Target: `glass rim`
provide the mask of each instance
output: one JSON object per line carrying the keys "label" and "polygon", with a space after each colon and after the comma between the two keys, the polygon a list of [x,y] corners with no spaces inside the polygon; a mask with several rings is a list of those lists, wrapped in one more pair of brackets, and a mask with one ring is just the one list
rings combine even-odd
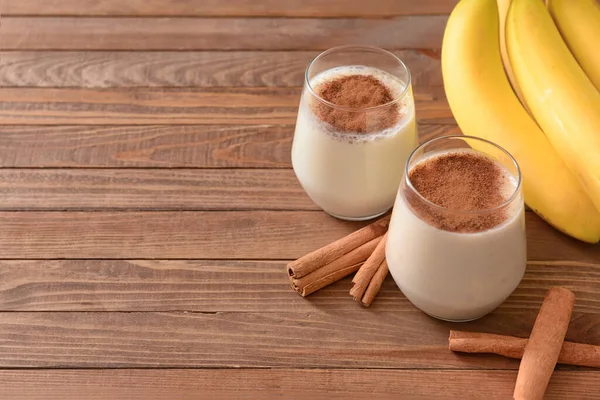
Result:
{"label": "glass rim", "polygon": [[[380,109],[396,104],[406,96],[412,83],[412,78],[410,70],[402,60],[391,52],[378,47],[362,45],[343,45],[339,46],[333,47],[322,52],[310,61],[305,71],[305,84],[311,94],[319,101],[329,107],[350,112],[362,112]],[[360,50],[370,52],[379,53],[390,57],[402,67],[406,72],[408,77],[404,87],[399,96],[388,102],[380,105],[361,108],[343,106],[337,105],[324,99],[316,93],[310,83],[309,72],[312,66],[320,59],[332,53],[342,51],[346,51],[351,49]]]}
{"label": "glass rim", "polygon": [[[431,139],[416,147],[411,153],[406,161],[405,168],[404,179],[408,188],[418,196],[419,200],[424,202],[427,206],[440,211],[466,215],[478,215],[490,213],[501,210],[511,204],[518,196],[521,190],[522,182],[522,175],[520,167],[515,158],[505,149],[501,146],[489,140],[473,136],[465,135],[448,135]],[[427,145],[439,141],[450,140],[465,139],[474,140],[488,144],[498,149],[506,155],[516,168],[517,176],[517,184],[512,194],[504,201],[500,204],[490,208],[479,210],[457,210],[441,206],[432,202],[426,198],[415,188],[410,180],[409,173],[409,167],[410,163],[418,151]]]}

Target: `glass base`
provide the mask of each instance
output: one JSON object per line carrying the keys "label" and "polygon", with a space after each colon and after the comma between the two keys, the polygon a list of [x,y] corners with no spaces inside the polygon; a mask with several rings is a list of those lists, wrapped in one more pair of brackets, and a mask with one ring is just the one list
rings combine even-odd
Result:
{"label": "glass base", "polygon": [[388,209],[381,212],[380,213],[368,216],[360,217],[348,217],[339,215],[323,210],[324,212],[333,217],[339,219],[349,221],[364,221],[373,219],[379,217],[383,215],[389,211],[389,209]]}
{"label": "glass base", "polygon": [[460,319],[456,320],[439,317],[421,310],[422,312],[431,317],[442,321],[454,323],[460,323],[469,322],[477,320],[481,318],[486,315],[483,315],[479,317],[478,317],[466,319]]}

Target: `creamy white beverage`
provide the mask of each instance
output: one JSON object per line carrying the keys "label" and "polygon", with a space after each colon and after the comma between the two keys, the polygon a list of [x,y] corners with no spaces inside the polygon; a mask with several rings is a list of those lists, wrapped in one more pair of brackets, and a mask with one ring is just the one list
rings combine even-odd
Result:
{"label": "creamy white beverage", "polygon": [[407,179],[403,180],[395,204],[387,240],[386,255],[390,272],[400,289],[416,307],[437,318],[454,321],[472,320],[483,316],[498,307],[514,290],[522,279],[526,266],[526,252],[524,208],[517,177],[498,162],[475,150],[455,149],[430,153],[411,163]]}
{"label": "creamy white beverage", "polygon": [[385,71],[371,67],[357,66],[342,66],[323,71],[310,79],[309,87],[304,90],[299,109],[292,149],[292,164],[297,177],[309,197],[327,213],[346,219],[365,219],[379,215],[390,209],[393,204],[407,158],[411,152],[418,144],[415,117],[414,103],[410,86]]}

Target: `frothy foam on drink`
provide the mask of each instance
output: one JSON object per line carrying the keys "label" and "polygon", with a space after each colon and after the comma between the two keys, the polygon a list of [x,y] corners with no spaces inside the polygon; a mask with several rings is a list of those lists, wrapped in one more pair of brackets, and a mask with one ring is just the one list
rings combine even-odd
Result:
{"label": "frothy foam on drink", "polygon": [[414,212],[431,225],[443,230],[454,232],[479,232],[498,226],[507,220],[511,214],[510,207],[500,207],[509,200],[516,189],[516,179],[509,171],[487,155],[470,149],[461,149],[430,155],[419,161],[409,169],[409,179],[415,191],[429,202],[425,201],[409,189],[406,190],[406,197]]}
{"label": "frothy foam on drink", "polygon": [[[341,66],[324,71],[312,78],[310,83],[314,91],[321,97],[334,104],[344,107],[360,108],[371,107],[390,103],[404,95],[402,99],[388,106],[384,106],[379,109],[359,113],[335,109],[312,98],[309,106],[316,123],[320,125],[326,133],[338,140],[354,143],[368,142],[396,134],[406,125],[410,122],[414,115],[410,100],[411,92],[404,94],[406,84],[390,74],[377,68],[362,66]],[[356,88],[358,93],[351,91]]]}

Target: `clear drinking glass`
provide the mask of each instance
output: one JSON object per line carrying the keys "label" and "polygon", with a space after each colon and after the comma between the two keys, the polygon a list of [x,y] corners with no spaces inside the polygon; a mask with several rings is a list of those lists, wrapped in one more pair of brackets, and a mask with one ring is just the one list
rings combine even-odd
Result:
{"label": "clear drinking glass", "polygon": [[[410,72],[403,62],[392,53],[377,48],[361,46],[342,46],[325,51],[314,59],[308,66],[300,102],[292,148],[292,164],[297,177],[309,197],[326,212],[338,218],[350,220],[365,220],[381,215],[391,208],[402,177],[403,168],[410,153],[418,144]],[[337,105],[325,99],[319,92],[326,82],[354,74],[373,76],[387,87],[391,95],[389,101],[380,105],[362,108]]]}
{"label": "clear drinking glass", "polygon": [[[508,152],[491,142],[473,137],[463,136],[449,136],[431,140],[418,147],[409,157],[393,210],[386,246],[386,257],[391,275],[404,294],[416,307],[435,318],[452,321],[465,321],[480,318],[495,309],[511,294],[521,281],[526,268],[526,246],[524,204],[521,186],[521,175],[517,162]],[[503,170],[503,185],[506,201],[499,205],[489,209],[474,211],[458,211],[442,207],[431,202],[415,189],[408,174],[414,166],[425,159],[435,155],[465,151],[483,154],[492,158]],[[480,227],[469,230],[452,231],[444,225],[444,221],[469,224],[464,226]]]}

